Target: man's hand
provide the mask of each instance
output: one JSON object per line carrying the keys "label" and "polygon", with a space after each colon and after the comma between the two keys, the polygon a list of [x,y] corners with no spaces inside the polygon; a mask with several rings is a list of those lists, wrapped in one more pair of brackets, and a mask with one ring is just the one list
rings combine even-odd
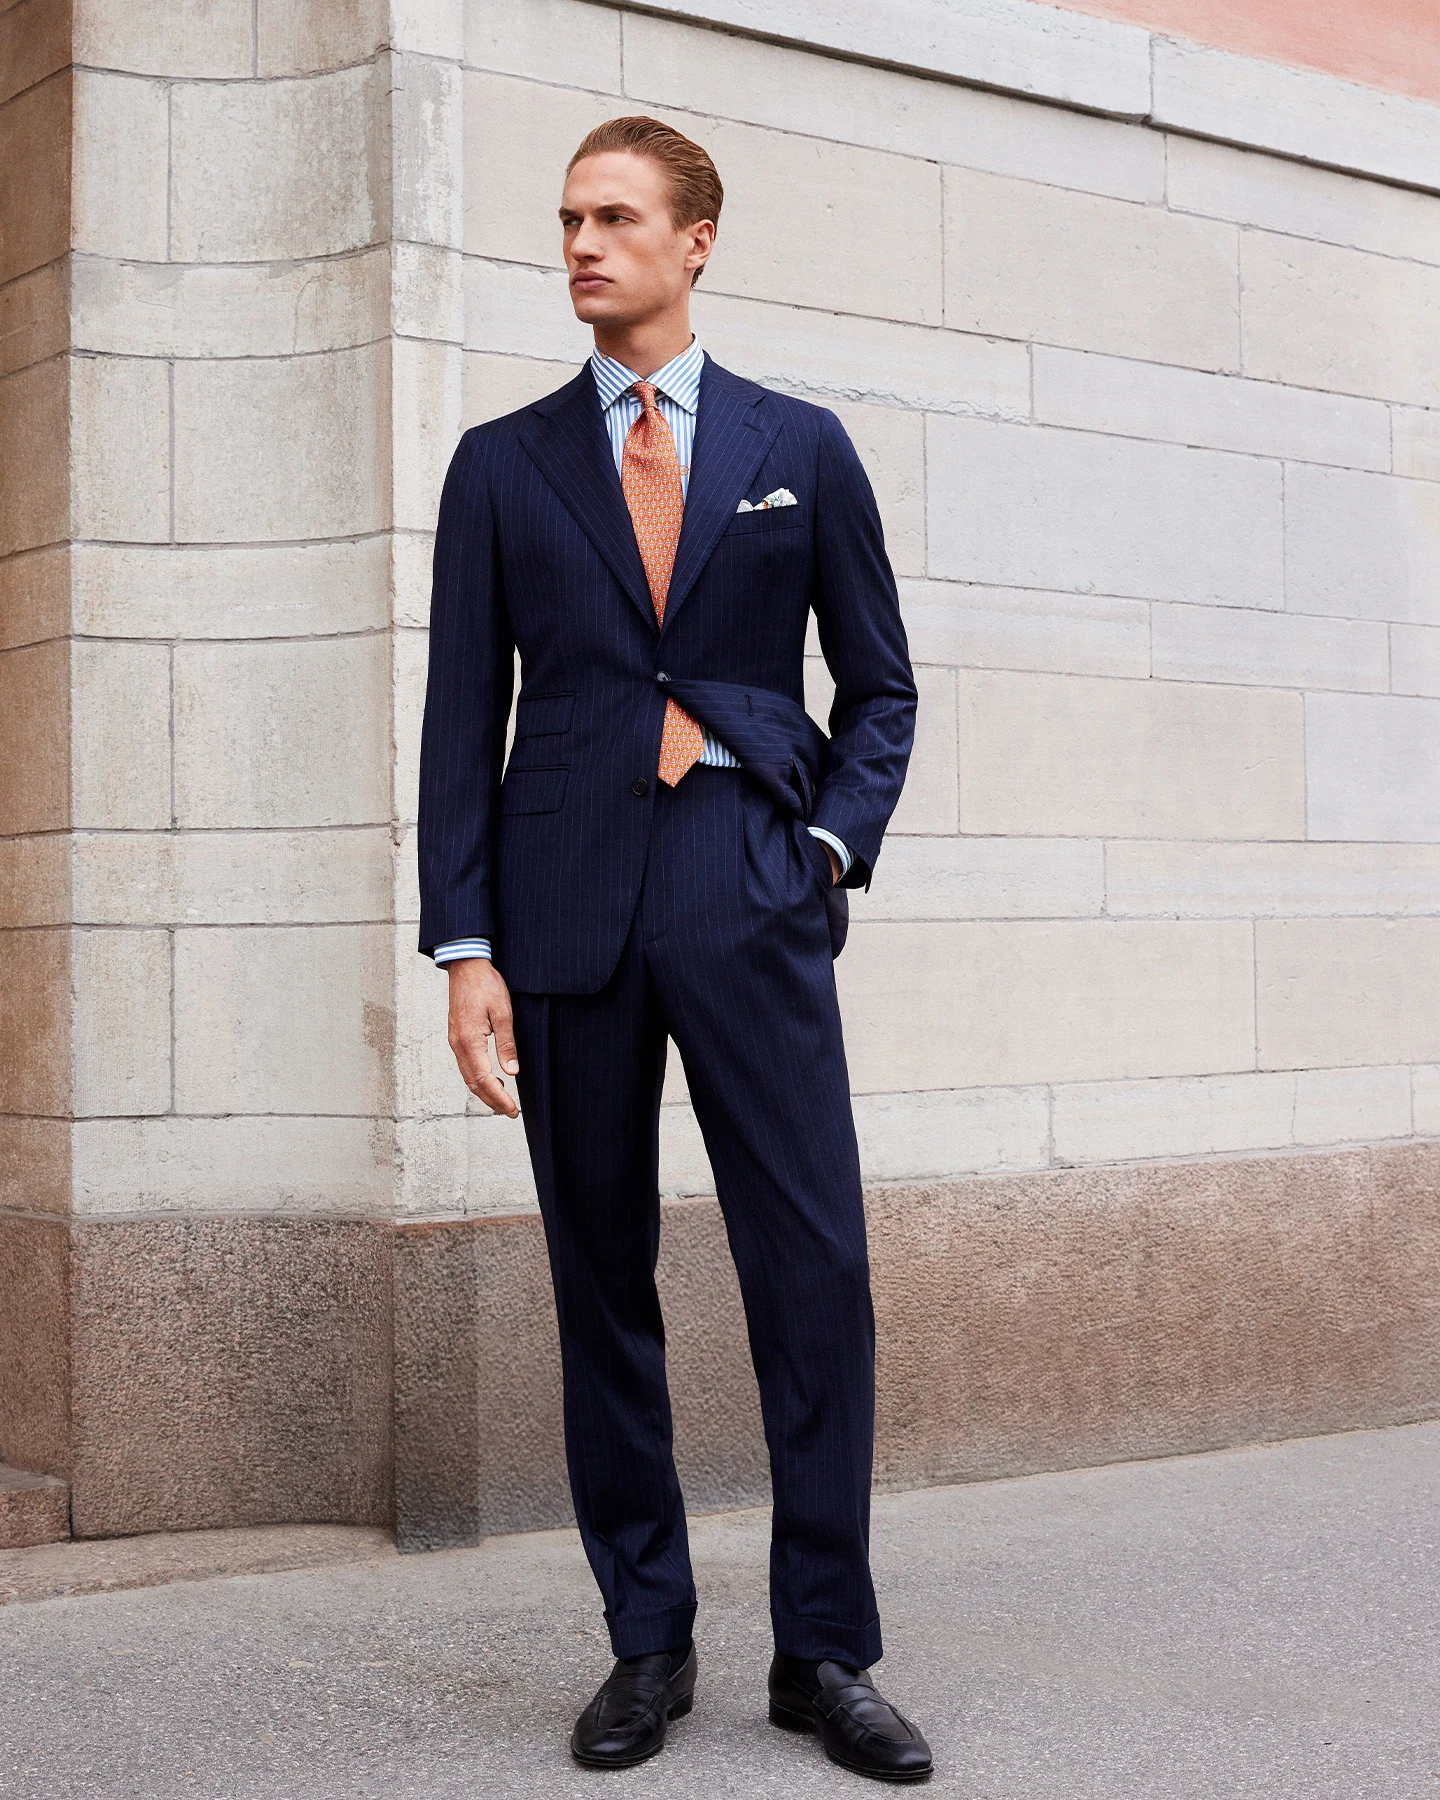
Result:
{"label": "man's hand", "polygon": [[824,845],[830,864],[832,872],[832,886],[839,882],[842,870],[839,858],[831,845],[821,840]]}
{"label": "man's hand", "polygon": [[448,964],[449,992],[449,1019],[448,1040],[467,1087],[495,1113],[518,1118],[520,1109],[493,1068],[487,1046],[493,1033],[499,1066],[513,1076],[518,1070],[511,1002],[505,981],[487,958],[471,956]]}

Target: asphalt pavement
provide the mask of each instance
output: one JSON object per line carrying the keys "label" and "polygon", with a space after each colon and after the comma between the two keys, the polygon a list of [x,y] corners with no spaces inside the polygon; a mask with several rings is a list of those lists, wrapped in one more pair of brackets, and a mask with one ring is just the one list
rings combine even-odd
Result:
{"label": "asphalt pavement", "polygon": [[[874,1562],[888,1649],[876,1679],[931,1737],[938,1770],[926,1793],[998,1800],[1440,1800],[1440,1423],[883,1497],[874,1504]],[[482,1800],[658,1797],[817,1800],[885,1791],[826,1764],[818,1745],[768,1726],[763,1683],[770,1648],[764,1579],[769,1515],[757,1509],[693,1521],[700,1675],[695,1708],[655,1761],[619,1775],[578,1769],[567,1756],[569,1726],[610,1664],[595,1592],[573,1531],[491,1540],[473,1549],[199,1579],[0,1605],[0,1795],[6,1800]]]}

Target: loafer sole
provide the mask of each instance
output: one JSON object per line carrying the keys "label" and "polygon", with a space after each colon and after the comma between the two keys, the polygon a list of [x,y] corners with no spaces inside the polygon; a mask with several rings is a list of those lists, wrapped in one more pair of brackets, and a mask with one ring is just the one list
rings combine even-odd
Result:
{"label": "loafer sole", "polygon": [[[616,1769],[631,1767],[650,1759],[656,1755],[665,1747],[666,1735],[662,1733],[657,1741],[649,1747],[631,1755],[616,1757],[602,1757],[583,1752],[571,1742],[571,1756],[578,1762],[587,1767]],[[690,1713],[693,1707],[693,1692],[679,1697],[669,1707],[666,1716],[667,1724]]]}
{"label": "loafer sole", "polygon": [[828,1758],[837,1765],[867,1778],[898,1784],[917,1784],[928,1780],[933,1772],[933,1763],[912,1771],[886,1771],[862,1765],[837,1753],[825,1742],[817,1717],[812,1713],[803,1713],[771,1699],[769,1703],[769,1717],[772,1724],[782,1729],[801,1734],[813,1734],[821,1737],[821,1744]]}

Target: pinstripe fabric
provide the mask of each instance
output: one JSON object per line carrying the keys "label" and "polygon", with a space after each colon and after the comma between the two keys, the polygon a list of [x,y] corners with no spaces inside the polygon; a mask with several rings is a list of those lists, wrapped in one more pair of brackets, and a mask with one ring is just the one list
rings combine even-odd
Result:
{"label": "pinstripe fabric", "polygon": [[514,997],[523,1115],[549,1245],[562,1347],[567,1448],[578,1523],[601,1592],[616,1656],[636,1656],[685,1643],[696,1611],[683,1507],[672,1458],[662,1319],[653,1279],[658,1243],[658,1116],[668,1035],[678,1049],[711,1162],[744,1296],[773,1476],[771,1607],[776,1646],[787,1655],[868,1665],[881,1656],[880,1629],[867,1559],[873,1418],[873,1326],[859,1169],[824,904],[828,867],[801,830],[745,779],[697,765],[676,788],[662,790],[636,914],[615,972],[596,995]]}
{"label": "pinstripe fabric", "polygon": [[[422,951],[467,938],[493,940],[514,998],[523,1115],[549,1246],[564,1366],[567,1451],[576,1510],[619,1656],[678,1646],[695,1612],[682,1511],[671,1455],[661,1320],[655,1293],[658,1113],[667,1037],[681,1053],[739,1270],[766,1426],[775,1500],[770,1592],[777,1646],[788,1654],[868,1665],[881,1653],[867,1549],[873,1402],[873,1330],[857,1155],[833,969],[828,861],[812,833],[826,831],[852,851],[845,886],[868,884],[914,737],[915,688],[873,493],[835,416],[738,379],[704,359],[688,490],[661,629],[656,620],[591,366],[549,399],[464,435],[447,477],[437,535],[418,829]],[[697,764],[673,790],[655,779],[667,687],[742,758],[741,772]],[[836,686],[828,739],[803,712],[803,658],[810,610]],[[523,666],[512,753],[501,777],[515,649]],[[797,496],[793,508],[737,512],[782,485]]]}
{"label": "pinstripe fabric", "polygon": [[[674,437],[681,473],[682,491],[688,492],[704,356],[699,340],[694,338],[687,348],[649,378],[657,390],[657,404]],[[602,417],[617,471],[622,468],[625,437],[642,409],[633,387],[637,374],[597,349],[593,350],[589,364],[601,407]],[[473,957],[491,958],[493,945],[484,937],[471,937],[437,945],[432,953],[438,965]],[[700,761],[709,766],[738,767],[738,761],[720,740],[707,731],[704,735]],[[811,833],[835,849],[843,878],[853,860],[849,848],[833,833],[814,826]]]}
{"label": "pinstripe fabric", "polygon": [[[418,829],[422,952],[468,939],[491,942],[512,991],[592,992],[617,963],[637,898],[653,807],[663,696],[655,676],[668,669],[773,690],[803,705],[804,630],[812,606],[836,686],[827,772],[808,823],[852,856],[843,885],[867,885],[909,753],[916,696],[873,494],[844,431],[832,414],[734,377],[704,358],[684,522],[662,632],[658,630],[590,366],[552,397],[464,434],[447,477],[437,533]],[[524,669],[513,751],[501,782],[515,648]],[[798,497],[794,508],[736,513],[781,485]]]}
{"label": "pinstripe fabric", "polygon": [[[697,338],[686,349],[649,378],[657,391],[657,404],[673,435],[681,471],[682,491],[687,491],[704,354]],[[596,350],[592,351],[590,361],[617,470],[623,467],[624,442],[642,407],[632,389],[637,377],[628,367]],[[708,766],[739,767],[738,760],[713,734],[705,730],[700,761]],[[835,849],[843,877],[852,860],[848,847],[830,832],[813,827],[811,832]],[[453,959],[436,950],[436,962]],[[481,954],[489,954],[488,944]]]}

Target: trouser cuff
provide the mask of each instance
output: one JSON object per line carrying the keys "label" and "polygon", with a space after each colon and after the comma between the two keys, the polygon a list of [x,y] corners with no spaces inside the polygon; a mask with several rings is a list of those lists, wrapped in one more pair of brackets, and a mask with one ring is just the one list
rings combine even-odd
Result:
{"label": "trouser cuff", "polygon": [[883,1653],[879,1615],[862,1624],[847,1624],[825,1619],[784,1614],[771,1609],[776,1650],[782,1655],[808,1661],[834,1661],[860,1668],[867,1668],[880,1660]]}
{"label": "trouser cuff", "polygon": [[613,1654],[621,1660],[680,1648],[690,1641],[697,1608],[695,1601],[658,1612],[615,1619],[606,1611]]}

